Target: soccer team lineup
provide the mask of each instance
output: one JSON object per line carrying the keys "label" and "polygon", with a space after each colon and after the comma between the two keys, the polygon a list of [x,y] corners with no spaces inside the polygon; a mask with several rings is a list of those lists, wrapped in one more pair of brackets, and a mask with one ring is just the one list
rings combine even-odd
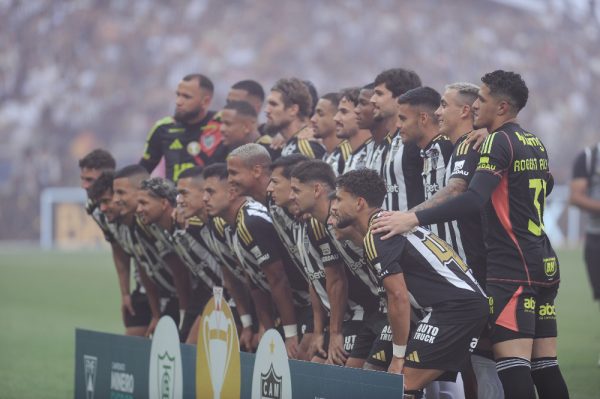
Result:
{"label": "soccer team lineup", "polygon": [[242,351],[254,352],[267,329],[278,330],[290,359],[404,375],[404,398],[569,398],[557,356],[557,311],[555,307],[560,279],[560,262],[544,230],[544,205],[554,186],[549,156],[542,141],[517,121],[531,93],[518,71],[495,70],[484,74],[478,82],[450,82],[436,89],[424,85],[416,71],[397,67],[378,73],[370,83],[320,95],[310,81],[283,77],[266,91],[256,80],[241,80],[230,87],[224,108],[211,110],[214,88],[211,78],[197,72],[184,76],[176,86],[174,114],[159,120],[151,127],[137,164],[116,165],[114,155],[103,149],[94,150],[79,160],[81,186],[87,193],[86,211],[101,229],[111,249],[121,296],[121,309],[125,335],[151,338],[162,316],[172,317],[182,343],[197,344],[203,309],[213,297],[213,287],[223,287],[223,300],[230,304]]}

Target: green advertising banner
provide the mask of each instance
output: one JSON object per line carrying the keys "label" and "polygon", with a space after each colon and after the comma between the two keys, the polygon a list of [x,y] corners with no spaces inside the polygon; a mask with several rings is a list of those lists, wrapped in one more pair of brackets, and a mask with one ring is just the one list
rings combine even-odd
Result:
{"label": "green advertising banner", "polygon": [[[147,339],[76,329],[75,346],[75,399],[110,399],[149,398],[152,341]],[[345,399],[375,397],[379,399],[394,398],[401,398],[403,393],[403,377],[399,375],[333,366],[293,360],[289,360],[292,398]],[[282,379],[286,374],[269,368],[269,373],[258,373],[258,378],[263,380],[253,381],[256,355],[242,352],[240,356],[241,391],[239,398],[251,399],[253,383],[265,386],[262,397],[288,399],[281,395],[283,391],[277,388],[277,384],[290,384]],[[196,346],[180,344],[183,388],[174,385],[175,381],[160,381],[163,386],[170,386],[169,390],[161,392],[164,399],[175,399],[175,393],[181,392],[183,398],[196,398]],[[158,378],[170,379],[173,374],[163,373]],[[210,381],[201,381],[200,385],[209,387]],[[220,396],[224,399],[231,399],[227,396]]]}

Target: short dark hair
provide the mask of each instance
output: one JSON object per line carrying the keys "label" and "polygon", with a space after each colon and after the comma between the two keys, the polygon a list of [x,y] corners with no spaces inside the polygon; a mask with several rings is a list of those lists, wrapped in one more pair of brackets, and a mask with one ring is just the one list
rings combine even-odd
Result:
{"label": "short dark hair", "polygon": [[333,189],[335,186],[335,174],[331,166],[327,163],[321,160],[310,160],[299,163],[292,171],[291,177],[297,179],[302,183],[316,181],[324,183],[328,185]]}
{"label": "short dark hair", "polygon": [[176,204],[177,191],[174,185],[171,181],[161,177],[152,177],[141,182],[140,190],[148,191],[152,197],[160,199],[166,199],[173,206],[177,205]]}
{"label": "short dark hair", "polygon": [[341,98],[339,93],[329,92],[331,93],[327,93],[320,97],[323,99],[330,101],[332,105],[336,108],[339,106],[339,102]]}
{"label": "short dark hair", "polygon": [[508,71],[500,70],[496,70],[486,74],[480,79],[490,90],[490,95],[497,97],[505,97],[518,113],[526,105],[529,91],[525,82],[520,74]]}
{"label": "short dark hair", "polygon": [[363,168],[347,172],[336,179],[335,184],[337,188],[341,188],[357,197],[363,197],[370,207],[381,207],[387,193],[387,189],[384,181],[377,172],[370,169]]}
{"label": "short dark hair", "polygon": [[211,177],[216,177],[220,180],[227,180],[228,176],[227,163],[215,163],[205,167],[203,171],[203,176],[205,180]]}
{"label": "short dark hair", "polygon": [[123,167],[115,172],[114,179],[125,178],[130,178],[134,176],[144,175],[148,175],[148,171],[142,166],[138,164],[134,164]]}
{"label": "short dark hair", "polygon": [[246,116],[254,118],[258,117],[256,110],[251,104],[245,101],[229,101],[224,107],[224,109],[233,110],[237,112],[235,113],[242,116]]}
{"label": "short dark hair", "polygon": [[307,85],[297,78],[291,78],[287,79],[281,79],[277,81],[271,90],[281,93],[282,101],[286,109],[294,104],[298,105],[298,113],[301,118],[309,117],[312,113],[313,105],[313,101]]}
{"label": "short dark hair", "polygon": [[410,90],[421,86],[421,80],[416,72],[402,68],[393,68],[381,72],[376,78],[374,83],[376,87],[382,84],[391,92],[393,97],[396,98],[401,95]]}
{"label": "short dark hair", "polygon": [[340,93],[340,101],[345,98],[349,102],[353,103],[354,106],[358,105],[359,97],[361,88],[357,87],[349,87],[351,88],[346,88],[341,90]]}
{"label": "short dark hair", "polygon": [[190,168],[185,169],[179,174],[178,178],[179,180],[185,178],[202,178],[203,176],[203,172],[204,168],[199,166],[195,166]]}
{"label": "short dark hair", "polygon": [[116,162],[113,156],[107,151],[103,149],[95,149],[89,153],[79,160],[79,169],[87,168],[85,169],[109,170],[114,170],[116,167]]}
{"label": "short dark hair", "polygon": [[301,162],[309,160],[309,158],[302,154],[297,153],[286,156],[283,156],[278,158],[270,164],[270,170],[273,171],[277,168],[282,168],[282,175],[287,179],[291,178],[292,171],[296,165],[297,165]]}
{"label": "short dark hair", "polygon": [[317,90],[314,84],[309,80],[303,80],[302,82],[304,83],[308,90],[311,96],[311,100],[312,106],[310,110],[309,116],[313,114],[314,112],[319,98]]}
{"label": "short dark hair", "polygon": [[440,106],[441,99],[441,95],[437,91],[430,87],[419,87],[408,91],[400,96],[399,96],[397,100],[399,104],[407,104],[411,106],[420,106],[424,107],[433,112]]}
{"label": "short dark hair", "polygon": [[372,90],[378,85],[374,82],[372,82],[367,84],[362,87],[361,86],[361,90]]}
{"label": "short dark hair", "polygon": [[246,91],[248,95],[256,97],[262,102],[264,101],[265,97],[265,93],[263,88],[261,84],[254,80],[248,79],[246,80],[242,80],[234,84],[231,88],[234,89]]}
{"label": "short dark hair", "polygon": [[200,88],[204,88],[212,94],[214,93],[214,87],[213,83],[209,78],[202,74],[198,73],[192,73],[194,74],[189,74],[183,77],[182,81],[188,81],[197,80]]}
{"label": "short dark hair", "polygon": [[112,189],[115,172],[110,170],[104,170],[100,175],[88,189],[87,191],[88,197],[94,201],[96,201],[108,190],[112,191]]}

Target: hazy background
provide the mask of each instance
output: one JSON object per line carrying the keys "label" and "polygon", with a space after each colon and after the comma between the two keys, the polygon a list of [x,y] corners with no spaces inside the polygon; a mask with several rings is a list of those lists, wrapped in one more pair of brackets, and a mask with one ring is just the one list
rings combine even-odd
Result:
{"label": "hazy background", "polygon": [[600,27],[595,1],[493,1],[489,0],[419,1],[345,1],[209,0],[190,2],[139,0],[22,1],[0,0],[0,227],[0,240],[39,239],[39,194],[46,187],[79,185],[77,160],[95,147],[104,147],[114,153],[120,166],[139,160],[146,134],[156,120],[173,112],[175,85],[184,74],[198,71],[210,77],[217,87],[212,109],[220,109],[230,85],[246,77],[259,80],[267,91],[278,78],[294,76],[313,81],[320,93],[368,83],[384,68],[400,66],[417,70],[424,83],[442,92],[444,85],[456,81],[478,82],[482,74],[500,68],[521,72],[530,88],[530,100],[520,119],[525,128],[541,136],[549,150],[552,169],[558,183],[567,183],[575,155],[585,146],[599,140],[600,115],[597,98],[600,88]]}

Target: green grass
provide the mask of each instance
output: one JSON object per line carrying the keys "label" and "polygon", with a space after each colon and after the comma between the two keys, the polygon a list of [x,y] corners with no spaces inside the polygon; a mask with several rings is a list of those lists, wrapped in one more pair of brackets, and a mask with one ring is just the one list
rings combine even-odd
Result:
{"label": "green grass", "polygon": [[[109,252],[43,252],[35,250],[23,251],[0,251],[0,397],[5,399],[16,398],[73,398],[74,328],[79,327],[108,332],[122,332],[116,276]],[[560,251],[562,282],[558,301],[559,329],[559,360],[571,393],[571,399],[600,398],[600,369],[597,364],[600,351],[600,311],[597,303],[593,303],[580,251]]]}

